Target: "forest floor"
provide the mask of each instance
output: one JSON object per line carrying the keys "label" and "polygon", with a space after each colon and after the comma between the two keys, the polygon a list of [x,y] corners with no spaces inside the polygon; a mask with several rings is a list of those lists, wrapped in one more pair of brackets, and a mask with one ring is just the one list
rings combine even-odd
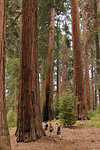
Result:
{"label": "forest floor", "polygon": [[[53,137],[54,138],[47,136],[43,137],[40,139],[34,142],[28,143],[16,143],[16,137],[14,135],[15,131],[14,129],[10,131],[11,142],[12,150],[100,150],[100,128],[85,127],[81,126],[82,127],[75,126],[71,128],[61,128],[62,138],[61,140],[56,137],[56,126],[54,126]],[[83,123],[81,122],[77,122],[81,124]]]}

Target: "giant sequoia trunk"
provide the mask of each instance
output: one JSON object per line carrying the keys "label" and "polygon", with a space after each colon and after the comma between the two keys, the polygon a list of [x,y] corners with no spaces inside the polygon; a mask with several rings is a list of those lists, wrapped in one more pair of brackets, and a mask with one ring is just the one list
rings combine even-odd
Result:
{"label": "giant sequoia trunk", "polygon": [[76,0],[71,0],[71,13],[72,29],[72,35],[73,51],[73,60],[74,76],[74,91],[75,95],[77,98],[75,109],[75,111],[76,115],[77,115],[81,118],[85,115],[86,107],[85,109],[84,97],[84,93],[83,78],[82,62],[81,49],[80,34],[79,22],[79,18],[78,5],[78,1]]}
{"label": "giant sequoia trunk", "polygon": [[23,0],[22,3],[22,17],[21,36],[21,43],[20,62],[20,77],[19,96],[19,100],[18,127],[18,134],[17,141],[20,142],[27,142],[34,141],[41,137],[43,135],[42,126],[41,115],[40,104],[39,87],[39,83],[38,60],[38,55],[37,36],[37,0],[27,0],[29,1]]}
{"label": "giant sequoia trunk", "polygon": [[0,0],[0,142],[2,143],[2,147],[0,149],[1,150],[3,149],[3,146],[5,146],[5,150],[11,150],[10,141],[9,132],[7,123],[6,112],[5,96],[5,36],[6,20],[6,0]]}
{"label": "giant sequoia trunk", "polygon": [[42,111],[43,117],[43,121],[51,120],[53,117],[52,111],[53,107],[53,61],[52,59],[53,47],[54,31],[54,26],[55,14],[55,10],[53,7],[51,10],[51,20],[50,25],[52,28],[49,32],[49,45],[48,56],[47,60],[49,63],[49,67],[46,73],[45,84],[45,99],[43,101],[43,106]]}
{"label": "giant sequoia trunk", "polygon": [[84,2],[85,4],[84,0],[80,0],[82,1],[82,15],[83,29],[83,36],[84,50],[84,58],[85,72],[85,85],[86,99],[86,106],[88,111],[91,107],[90,94],[90,87],[89,72],[89,68],[88,59],[88,55],[87,40],[86,29],[86,25],[85,14],[86,16],[85,11],[85,9]]}

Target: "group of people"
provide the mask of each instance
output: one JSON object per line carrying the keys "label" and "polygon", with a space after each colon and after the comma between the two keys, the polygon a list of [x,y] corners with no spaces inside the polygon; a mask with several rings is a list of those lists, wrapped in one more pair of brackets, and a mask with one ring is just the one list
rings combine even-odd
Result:
{"label": "group of people", "polygon": [[[52,123],[49,123],[49,126],[47,122],[45,122],[44,125],[44,131],[47,136],[47,132],[49,131],[49,137],[52,137],[53,138],[52,132],[54,131],[54,127],[53,127]],[[57,124],[59,123],[56,123],[56,124],[56,130],[57,136],[61,141],[61,126]]]}

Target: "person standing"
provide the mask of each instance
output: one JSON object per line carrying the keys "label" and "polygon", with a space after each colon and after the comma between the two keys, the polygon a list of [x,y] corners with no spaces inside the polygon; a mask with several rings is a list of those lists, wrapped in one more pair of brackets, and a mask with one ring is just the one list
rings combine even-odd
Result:
{"label": "person standing", "polygon": [[57,136],[61,141],[61,126],[57,124]]}
{"label": "person standing", "polygon": [[49,129],[49,137],[51,137],[51,135],[53,139],[52,133],[53,131],[53,127],[51,123],[50,122]]}

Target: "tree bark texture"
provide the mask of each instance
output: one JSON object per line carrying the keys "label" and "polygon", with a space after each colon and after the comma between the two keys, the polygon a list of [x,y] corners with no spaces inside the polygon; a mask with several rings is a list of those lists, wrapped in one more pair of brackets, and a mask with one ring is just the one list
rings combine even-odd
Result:
{"label": "tree bark texture", "polygon": [[[42,111],[46,97],[45,96],[45,75],[44,62],[46,60],[42,59],[42,72],[41,70],[42,74],[41,83],[42,95],[41,94],[42,98],[42,104],[41,111]],[[43,120],[43,115],[42,118]]]}
{"label": "tree bark texture", "polygon": [[[93,111],[94,107],[94,87],[93,80],[94,82],[93,71],[94,64],[93,66],[93,61],[92,61],[91,66],[91,108]],[[91,59],[93,60],[94,56],[93,55],[93,49],[91,49]]]}
{"label": "tree bark texture", "polygon": [[62,82],[61,91],[64,91],[66,88],[68,81],[68,71],[67,73],[68,67],[68,50],[67,46],[63,45],[62,50]]}
{"label": "tree bark texture", "polygon": [[46,73],[45,84],[45,97],[46,97],[43,101],[43,108],[42,110],[43,114],[42,112],[43,116],[43,121],[51,120],[53,117],[53,112],[52,114],[53,110],[53,62],[52,58],[53,52],[53,47],[54,33],[54,29],[55,13],[55,8],[52,8],[51,11],[51,20],[50,25],[52,29],[49,31],[49,45],[48,56],[47,60],[49,63],[49,67]]}
{"label": "tree bark texture", "polygon": [[6,107],[5,92],[5,38],[6,22],[6,0],[0,0],[0,141],[1,141],[3,145],[1,146],[5,146],[5,150],[11,150],[10,141],[9,132],[7,123],[6,112]]}
{"label": "tree bark texture", "polygon": [[83,29],[83,37],[84,51],[84,58],[85,72],[85,85],[86,99],[86,104],[87,110],[90,110],[91,108],[90,93],[90,83],[89,74],[89,70],[88,55],[87,40],[86,30],[86,26],[85,11],[85,7],[84,2],[85,4],[84,0],[80,0],[82,1],[82,15]]}
{"label": "tree bark texture", "polygon": [[[60,89],[60,73],[59,60],[59,44],[60,38],[59,40],[60,36],[59,38],[59,32],[57,29],[57,35],[58,39],[56,45],[57,43],[57,98],[59,101]],[[57,20],[57,28],[59,29],[60,24],[59,26],[59,20]]]}
{"label": "tree bark texture", "polygon": [[80,34],[79,22],[79,18],[78,5],[78,1],[76,0],[71,0],[71,13],[72,29],[72,35],[73,51],[73,60],[74,76],[74,91],[75,95],[77,98],[76,102],[75,111],[76,115],[77,115],[81,118],[85,115],[86,111],[86,109],[84,99],[84,93],[83,78],[82,62],[81,49]]}
{"label": "tree bark texture", "polygon": [[29,142],[34,141],[41,137],[43,134],[42,126],[42,122],[40,106],[40,98],[39,81],[38,62],[38,55],[37,36],[37,0],[27,0],[29,1],[23,0],[22,3],[22,18],[21,23],[22,21],[21,28],[21,42],[20,61],[20,72],[19,99],[19,113],[18,119],[19,117],[18,124],[18,134],[17,141],[20,142]]}

